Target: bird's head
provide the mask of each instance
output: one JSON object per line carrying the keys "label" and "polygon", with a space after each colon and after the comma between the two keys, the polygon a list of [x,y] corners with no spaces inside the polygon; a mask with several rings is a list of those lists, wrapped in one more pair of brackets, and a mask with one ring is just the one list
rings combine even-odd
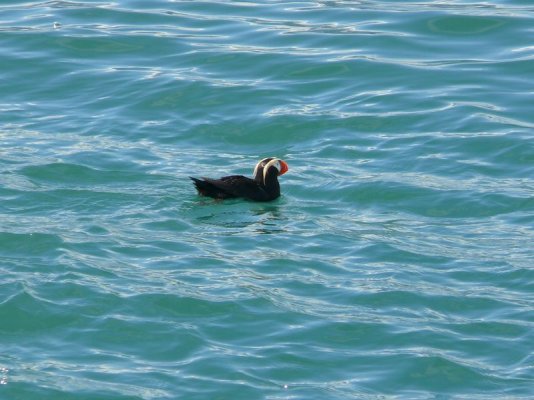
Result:
{"label": "bird's head", "polygon": [[285,174],[288,170],[288,166],[286,162],[277,158],[269,157],[270,158],[265,158],[258,162],[254,168],[253,177],[254,180],[260,182],[264,182],[267,174],[270,169],[274,168],[278,171],[277,175],[279,176]]}

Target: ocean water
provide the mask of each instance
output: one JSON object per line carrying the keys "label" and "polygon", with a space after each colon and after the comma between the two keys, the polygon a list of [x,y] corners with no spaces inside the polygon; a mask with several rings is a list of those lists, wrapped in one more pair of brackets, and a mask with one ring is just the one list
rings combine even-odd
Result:
{"label": "ocean water", "polygon": [[[1,0],[0,9],[0,400],[134,399],[534,399],[534,3],[529,0],[389,1],[385,0],[205,1],[152,0],[70,1]],[[291,170],[281,178],[282,197],[273,202],[215,201],[197,196],[188,176],[250,175],[257,160],[269,156],[281,157]]]}

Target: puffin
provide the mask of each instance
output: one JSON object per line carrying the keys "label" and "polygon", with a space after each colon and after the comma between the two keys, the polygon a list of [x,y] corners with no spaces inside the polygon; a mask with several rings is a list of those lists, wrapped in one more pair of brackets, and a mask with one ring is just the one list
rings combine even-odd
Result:
{"label": "puffin", "polygon": [[254,169],[252,179],[241,175],[234,175],[226,176],[216,179],[203,177],[199,179],[190,176],[200,196],[201,195],[218,199],[243,198],[248,200],[265,202],[274,200],[280,196],[280,186],[278,180],[278,176],[285,174],[288,170],[288,166],[286,162],[280,159],[273,157],[263,159],[257,163]]}

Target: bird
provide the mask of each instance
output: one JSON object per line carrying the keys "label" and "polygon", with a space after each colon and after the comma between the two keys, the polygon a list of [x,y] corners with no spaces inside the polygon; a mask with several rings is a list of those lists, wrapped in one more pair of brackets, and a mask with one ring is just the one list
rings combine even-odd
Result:
{"label": "bird", "polygon": [[280,186],[278,180],[278,176],[285,174],[288,170],[288,166],[286,162],[280,159],[273,157],[261,159],[255,166],[252,179],[241,175],[235,175],[225,176],[218,179],[206,178],[207,177],[198,178],[190,177],[194,184],[197,190],[199,195],[219,199],[242,198],[249,200],[262,202],[271,201],[280,196]]}

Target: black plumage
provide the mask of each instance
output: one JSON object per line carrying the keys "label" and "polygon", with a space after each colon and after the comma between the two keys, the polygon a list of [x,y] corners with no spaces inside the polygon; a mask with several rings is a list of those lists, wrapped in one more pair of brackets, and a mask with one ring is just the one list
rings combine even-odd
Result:
{"label": "black plumage", "polygon": [[218,179],[204,178],[199,179],[191,177],[197,190],[200,195],[218,199],[239,198],[243,198],[255,201],[270,201],[280,197],[280,186],[278,180],[278,176],[283,175],[288,169],[287,163],[281,160],[274,158],[267,158],[260,161],[256,166],[254,170],[253,179],[240,175],[236,175],[226,176]]}

